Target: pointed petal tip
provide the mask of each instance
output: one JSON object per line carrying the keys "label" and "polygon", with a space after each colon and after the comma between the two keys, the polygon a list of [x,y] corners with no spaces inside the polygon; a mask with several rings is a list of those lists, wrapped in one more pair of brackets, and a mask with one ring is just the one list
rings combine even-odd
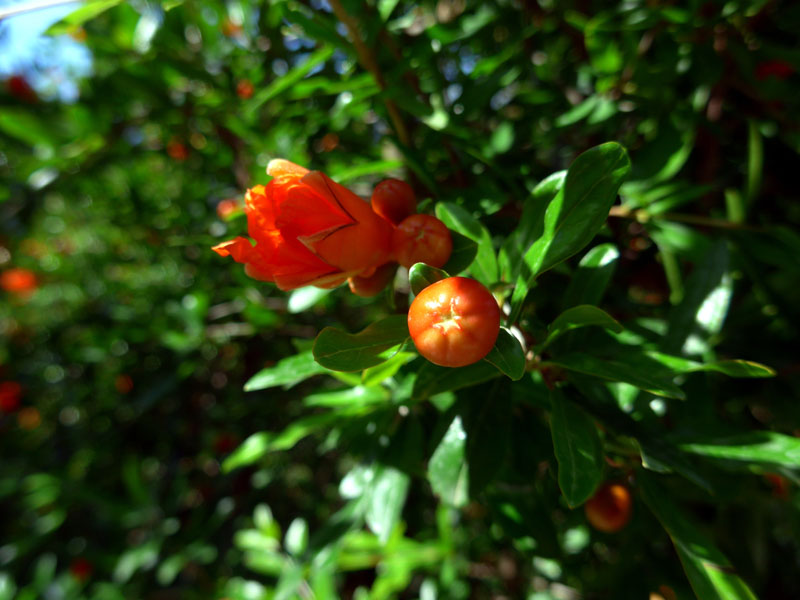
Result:
{"label": "pointed petal tip", "polygon": [[273,159],[268,164],[266,170],[267,174],[273,177],[292,176],[301,177],[307,174],[309,170],[303,167],[285,159]]}

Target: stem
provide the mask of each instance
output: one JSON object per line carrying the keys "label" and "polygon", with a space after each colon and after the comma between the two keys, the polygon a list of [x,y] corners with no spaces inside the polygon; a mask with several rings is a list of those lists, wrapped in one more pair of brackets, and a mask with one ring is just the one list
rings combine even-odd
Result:
{"label": "stem", "polygon": [[[386,82],[371,49],[367,46],[361,37],[356,19],[347,14],[339,0],[329,0],[331,8],[338,19],[344,24],[347,29],[361,65],[370,72],[381,90],[386,90]],[[385,97],[384,102],[394,129],[400,142],[405,146],[409,146],[410,140],[406,126],[394,101]]]}

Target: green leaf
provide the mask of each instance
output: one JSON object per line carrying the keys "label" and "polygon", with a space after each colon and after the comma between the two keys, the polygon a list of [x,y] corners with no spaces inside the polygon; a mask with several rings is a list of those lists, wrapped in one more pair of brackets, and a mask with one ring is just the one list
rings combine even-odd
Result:
{"label": "green leaf", "polygon": [[396,469],[389,467],[383,467],[377,472],[375,478],[370,482],[369,496],[365,516],[367,525],[382,543],[387,543],[399,520],[405,503],[410,482],[409,476]]}
{"label": "green leaf", "polygon": [[519,341],[507,328],[501,327],[498,336],[497,340],[494,346],[483,360],[493,365],[503,373],[515,381],[521,379],[525,372],[526,361],[523,349]]}
{"label": "green leaf", "polygon": [[561,305],[566,308],[582,304],[597,305],[600,301],[613,275],[619,256],[619,250],[612,244],[608,243],[596,246],[587,252],[581,260],[578,267],[573,274]]}
{"label": "green leaf", "polygon": [[0,114],[0,132],[15,138],[31,146],[41,145],[51,147],[55,146],[57,142],[49,125],[40,118],[25,111],[5,107]]}
{"label": "green leaf", "polygon": [[475,259],[478,249],[478,245],[471,239],[456,232],[451,231],[451,235],[453,246],[450,258],[442,269],[453,276],[457,275],[469,267]]}
{"label": "green leaf", "polygon": [[709,339],[720,331],[729,307],[733,289],[732,280],[728,271],[729,257],[726,242],[720,240],[711,249],[686,281],[684,298],[671,312],[669,318],[668,333],[663,342],[662,347],[667,353],[702,354],[709,349]]}
{"label": "green leaf", "polygon": [[246,382],[244,391],[253,391],[280,386],[290,387],[313,376],[330,372],[316,362],[311,352],[307,351],[294,356],[283,359],[274,366],[263,369]]}
{"label": "green leaf", "polygon": [[498,268],[496,255],[493,246],[491,237],[486,227],[482,224],[463,208],[453,203],[441,203],[436,204],[436,216],[449,228],[473,240],[478,246],[477,253],[474,261],[470,266],[470,272],[480,281],[486,285],[490,285],[498,281]]}
{"label": "green leaf", "polygon": [[672,540],[691,586],[699,600],[757,600],[755,596],[746,583],[741,580],[728,560],[702,532],[671,499],[668,494],[653,476],[641,470],[637,477],[643,499],[667,532]]}
{"label": "green leaf", "polygon": [[257,93],[247,104],[244,110],[246,116],[251,117],[258,109],[262,105],[299,82],[318,65],[330,59],[336,48],[331,45],[325,45],[312,54],[300,65],[296,66],[290,70],[284,75],[275,80],[268,86]]}
{"label": "green leaf", "polygon": [[642,356],[656,360],[675,374],[703,371],[718,372],[732,377],[745,378],[757,378],[772,377],[777,373],[769,367],[756,362],[737,359],[725,360],[707,363],[702,363],[681,357],[653,351],[645,351]]}
{"label": "green leaf", "polygon": [[287,450],[294,446],[302,439],[343,419],[347,419],[364,414],[369,410],[363,406],[354,406],[350,405],[346,409],[313,415],[294,421],[279,433],[259,432],[248,437],[222,464],[222,470],[227,473],[235,469],[255,463],[271,452]]}
{"label": "green leaf", "polygon": [[738,466],[741,470],[751,471],[753,466],[770,469],[782,467],[796,470],[800,469],[800,439],[782,434],[768,431],[754,431],[746,433],[720,437],[702,438],[693,437],[691,440],[682,442],[675,441],[676,446],[685,452],[713,459],[724,460],[730,466]]}
{"label": "green leaf", "polygon": [[389,357],[382,357],[381,353],[404,342],[409,336],[406,315],[394,315],[375,322],[357,334],[352,334],[330,327],[324,328],[316,338],[313,348],[313,356],[318,363],[326,368],[338,371],[359,371],[379,364]]}
{"label": "green leaf", "polygon": [[368,368],[363,371],[361,381],[364,386],[375,386],[381,383],[387,379],[394,376],[404,365],[418,356],[415,352],[407,352],[401,351],[396,354],[381,364]]}
{"label": "green leaf", "polygon": [[498,377],[500,373],[496,367],[487,361],[480,361],[472,365],[455,368],[441,367],[427,361],[418,369],[416,379],[414,383],[412,397],[419,402],[431,396],[444,392],[463,388]]}
{"label": "green leaf", "polygon": [[490,393],[470,401],[468,405],[469,409],[465,416],[464,425],[467,437],[466,453],[469,475],[469,493],[473,497],[482,491],[497,475],[502,466],[509,448],[511,438],[512,410],[512,403],[508,385],[501,379],[493,386]]}
{"label": "green leaf", "polygon": [[412,292],[417,295],[428,286],[443,279],[450,277],[446,271],[428,265],[424,263],[416,263],[409,269],[409,280]]}
{"label": "green leaf", "polygon": [[[590,242],[607,218],[609,210],[615,201],[620,184],[628,176],[631,167],[626,150],[614,141],[593,148],[579,155],[569,168],[562,188],[547,206],[543,221],[541,234],[526,252],[523,258],[527,270],[521,278],[524,282],[524,293],[531,287],[537,276],[578,252]],[[512,309],[509,322],[514,322],[519,314],[524,295],[515,291],[512,300]]]}
{"label": "green leaf", "polygon": [[596,488],[602,480],[604,459],[602,443],[593,420],[579,407],[564,397],[560,390],[553,390],[550,395],[551,403],[550,424],[555,455],[558,462],[558,482],[565,499],[570,507],[575,507],[580,505],[592,496]]}
{"label": "green leaf", "polygon": [[289,296],[287,309],[290,314],[296,314],[305,312],[330,294],[332,290],[328,289],[319,288],[312,286],[307,286],[293,290]]}
{"label": "green leaf", "polygon": [[545,348],[557,338],[571,330],[588,326],[599,326],[620,333],[623,329],[622,325],[605,312],[595,306],[587,305],[580,305],[568,309],[562,313],[549,325],[547,337],[541,346],[541,351]]}
{"label": "green leaf", "polygon": [[465,505],[468,500],[468,468],[465,459],[466,436],[460,417],[456,416],[450,425],[445,435],[429,460],[428,469],[428,478],[435,494],[439,496],[443,503],[458,507]]}
{"label": "green leaf", "polygon": [[626,382],[638,388],[656,395],[670,398],[685,399],[685,393],[677,386],[662,372],[654,373],[649,371],[638,364],[633,364],[628,361],[606,360],[582,353],[573,353],[552,359],[543,364],[559,366],[565,369],[609,380]]}
{"label": "green leaf", "polygon": [[301,518],[297,518],[292,521],[287,529],[284,539],[284,546],[287,552],[294,557],[298,557],[304,553],[308,543],[308,539],[309,535],[307,522]]}
{"label": "green leaf", "polygon": [[518,275],[523,264],[524,252],[542,235],[544,215],[548,204],[562,188],[567,171],[560,171],[550,175],[537,185],[523,207],[523,213],[518,226],[506,239],[501,248],[498,261],[502,276],[505,281],[513,281]]}
{"label": "green leaf", "polygon": [[319,406],[332,407],[362,405],[369,405],[382,404],[387,402],[389,398],[389,394],[387,390],[379,387],[374,387],[355,386],[339,390],[327,392],[322,392],[309,395],[304,398],[303,403],[307,406]]}
{"label": "green leaf", "polygon": [[69,14],[48,28],[44,34],[54,36],[70,33],[85,22],[120,4],[123,0],[91,0],[79,8]]}
{"label": "green leaf", "polygon": [[549,204],[545,213],[543,234],[526,253],[524,259],[530,269],[530,280],[578,252],[589,243],[608,217],[608,213],[617,196],[617,190],[630,171],[631,166],[625,149],[614,141],[593,148],[579,155],[568,169],[563,188]]}

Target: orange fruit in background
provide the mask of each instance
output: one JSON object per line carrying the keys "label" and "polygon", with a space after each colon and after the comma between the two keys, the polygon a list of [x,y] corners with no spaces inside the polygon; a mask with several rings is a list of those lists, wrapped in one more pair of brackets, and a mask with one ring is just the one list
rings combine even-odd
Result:
{"label": "orange fruit in background", "polygon": [[631,518],[632,508],[632,497],[628,487],[620,483],[606,482],[600,487],[592,498],[588,500],[584,506],[586,517],[590,524],[597,530],[608,533],[614,533],[624,528]]}

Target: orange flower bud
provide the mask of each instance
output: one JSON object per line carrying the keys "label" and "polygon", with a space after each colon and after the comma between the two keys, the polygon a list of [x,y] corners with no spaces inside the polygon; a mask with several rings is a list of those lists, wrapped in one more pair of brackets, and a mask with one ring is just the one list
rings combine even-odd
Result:
{"label": "orange flower bud", "polygon": [[371,274],[379,266],[391,260],[392,226],[372,210],[369,204],[322,173],[308,170],[287,160],[278,159],[270,162],[266,172],[275,178],[265,186],[259,185],[247,191],[245,202],[249,234],[256,246],[243,236],[218,245],[212,249],[222,256],[231,256],[238,262],[245,264],[245,273],[254,278],[275,283],[281,290],[289,290],[308,285],[331,287],[341,284],[350,277]]}
{"label": "orange flower bud", "polygon": [[409,184],[401,180],[395,179],[387,179],[380,182],[375,188],[371,199],[371,203],[374,211],[391,222],[392,224],[397,225],[402,221],[416,212],[416,198],[413,190]]}

